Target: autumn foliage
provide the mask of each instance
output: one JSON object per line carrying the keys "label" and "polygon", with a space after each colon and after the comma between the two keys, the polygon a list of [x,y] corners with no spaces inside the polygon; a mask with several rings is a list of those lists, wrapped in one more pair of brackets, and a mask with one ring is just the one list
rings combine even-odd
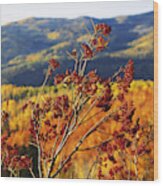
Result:
{"label": "autumn foliage", "polygon": [[[108,46],[111,32],[111,27],[106,24],[102,23],[96,25],[92,22],[93,31],[90,35],[90,39],[88,43],[81,43],[81,50],[73,49],[71,52],[67,51],[68,57],[74,61],[73,69],[67,69],[65,73],[53,75],[58,67],[60,69],[60,62],[55,59],[50,59],[45,79],[39,91],[28,98],[20,98],[14,99],[13,89],[17,90],[20,88],[7,85],[1,89],[4,97],[2,105],[2,134],[1,138],[2,144],[2,175],[9,176],[61,178],[84,178],[107,179],[149,180],[153,180],[153,115],[152,106],[153,90],[151,82],[140,82],[133,81],[134,77],[134,62],[130,59],[125,66],[116,71],[112,76],[106,79],[101,78],[98,74],[98,69],[86,72],[87,63],[93,63],[93,59]],[[48,79],[53,79],[54,84],[49,90],[46,86]]]}

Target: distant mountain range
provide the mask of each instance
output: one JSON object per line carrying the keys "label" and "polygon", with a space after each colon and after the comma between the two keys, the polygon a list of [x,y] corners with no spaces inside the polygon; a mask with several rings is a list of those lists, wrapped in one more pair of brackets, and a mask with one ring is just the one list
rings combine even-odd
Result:
{"label": "distant mountain range", "polygon": [[60,73],[64,72],[66,68],[71,68],[73,64],[73,61],[67,59],[66,51],[70,51],[74,48],[79,48],[81,42],[88,39],[88,34],[86,31],[85,26],[92,30],[91,19],[96,23],[107,23],[112,27],[111,40],[108,49],[99,55],[95,60],[90,62],[87,69],[97,69],[99,74],[104,77],[110,76],[119,66],[124,65],[131,57],[135,62],[135,79],[153,79],[153,26],[154,22],[153,17],[154,16],[153,12],[132,16],[118,17],[110,19],[99,19],[87,17],[81,17],[74,19],[50,18],[30,18],[2,26],[1,30],[2,42],[1,44],[2,48],[2,84],[6,84],[10,83],[18,85],[26,85],[39,86],[43,80],[48,64],[48,60],[53,57],[59,60],[61,66],[56,73]]}

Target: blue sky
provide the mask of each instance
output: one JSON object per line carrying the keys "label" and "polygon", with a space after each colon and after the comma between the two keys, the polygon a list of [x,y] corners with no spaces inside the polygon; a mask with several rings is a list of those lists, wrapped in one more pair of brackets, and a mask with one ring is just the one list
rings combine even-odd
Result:
{"label": "blue sky", "polygon": [[81,16],[91,16],[99,18],[109,18],[118,16],[131,15],[132,15],[153,11],[153,0],[139,0],[135,1],[129,0],[131,1],[115,1],[101,2],[79,3],[58,3],[36,4],[25,4],[1,5],[1,23],[2,25],[6,24],[10,22],[16,21],[30,17],[37,17],[66,18],[75,18]]}

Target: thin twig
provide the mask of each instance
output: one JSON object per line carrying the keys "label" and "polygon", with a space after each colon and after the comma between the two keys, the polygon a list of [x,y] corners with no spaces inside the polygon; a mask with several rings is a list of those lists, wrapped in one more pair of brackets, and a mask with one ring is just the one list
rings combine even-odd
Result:
{"label": "thin twig", "polygon": [[50,165],[47,172],[47,178],[50,173],[50,168],[51,168],[54,155],[55,149],[56,148],[59,137],[60,136],[57,136],[54,142],[52,149],[52,153],[50,154],[52,154],[51,158]]}
{"label": "thin twig", "polygon": [[95,33],[96,35],[96,30],[95,25],[92,18],[90,20]]}
{"label": "thin twig", "polygon": [[73,56],[70,52],[66,51],[67,55],[72,59],[75,61],[74,70],[76,72],[77,72],[78,62],[79,64],[78,58]]}
{"label": "thin twig", "polygon": [[79,149],[79,151],[85,151],[95,149],[106,143],[110,142],[114,139],[112,138],[110,138],[102,142],[101,143],[90,147],[84,148]]}
{"label": "thin twig", "polygon": [[123,73],[123,70],[121,66],[118,71],[114,73],[112,77],[111,76],[111,81],[113,81],[122,71]]}
{"label": "thin twig", "polygon": [[46,74],[45,78],[40,89],[40,91],[36,99],[34,109],[35,109],[39,100],[42,93],[43,89],[45,86],[48,80],[49,76],[49,68],[51,67],[49,67]]}
{"label": "thin twig", "polygon": [[41,178],[42,177],[41,164],[41,152],[39,139],[38,135],[39,137],[39,133],[40,132],[36,133],[36,138],[38,153],[38,167],[39,177]]}
{"label": "thin twig", "polygon": [[84,63],[82,67],[81,74],[82,77],[84,75],[87,64],[87,60],[85,58]]}
{"label": "thin twig", "polygon": [[97,101],[97,98],[90,106],[86,112],[85,113],[81,120],[79,121],[78,126],[80,126],[85,118],[86,118],[95,105]]}
{"label": "thin twig", "polygon": [[98,156],[97,156],[95,161],[93,163],[88,173],[87,178],[88,179],[89,179],[93,169],[98,162]]}
{"label": "thin twig", "polygon": [[85,29],[90,36],[92,36],[92,35],[86,25],[84,21],[83,24],[83,25]]}
{"label": "thin twig", "polygon": [[82,124],[89,121],[89,120],[93,118],[102,112],[104,111],[101,110],[92,115],[88,118],[83,121],[82,120]]}
{"label": "thin twig", "polygon": [[37,178],[36,177],[32,169],[33,168],[29,168],[29,171],[33,178]]}
{"label": "thin twig", "polygon": [[29,146],[30,145],[34,147],[38,148],[37,144],[33,143],[34,142],[29,142]]}

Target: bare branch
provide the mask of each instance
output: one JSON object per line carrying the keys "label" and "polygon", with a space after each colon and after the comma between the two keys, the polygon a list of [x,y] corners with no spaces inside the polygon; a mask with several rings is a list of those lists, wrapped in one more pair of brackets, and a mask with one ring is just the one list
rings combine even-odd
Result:
{"label": "bare branch", "polygon": [[[71,133],[72,133],[72,129],[73,129],[77,122],[78,114],[76,114],[76,116],[74,120],[73,124],[71,124],[71,120],[69,123],[66,128],[64,132],[63,137],[59,146],[58,145],[58,149],[57,149],[55,154],[52,160],[48,174],[48,176],[49,178],[52,171],[56,160],[58,156],[66,144],[67,140],[68,140]],[[77,109],[75,106],[76,110],[72,113],[78,112],[82,109],[83,105],[90,99],[85,99],[78,107],[77,105]],[[72,116],[72,120],[74,115],[74,113]]]}
{"label": "bare branch", "polygon": [[55,173],[52,175],[53,178],[57,176],[63,168],[64,166],[71,158],[78,150],[81,145],[85,139],[89,137],[100,125],[107,121],[111,118],[113,113],[111,113],[104,117],[98,122],[87,131],[89,132],[86,132],[86,134],[82,136],[82,137],[77,144],[73,150],[70,154],[65,160]]}

